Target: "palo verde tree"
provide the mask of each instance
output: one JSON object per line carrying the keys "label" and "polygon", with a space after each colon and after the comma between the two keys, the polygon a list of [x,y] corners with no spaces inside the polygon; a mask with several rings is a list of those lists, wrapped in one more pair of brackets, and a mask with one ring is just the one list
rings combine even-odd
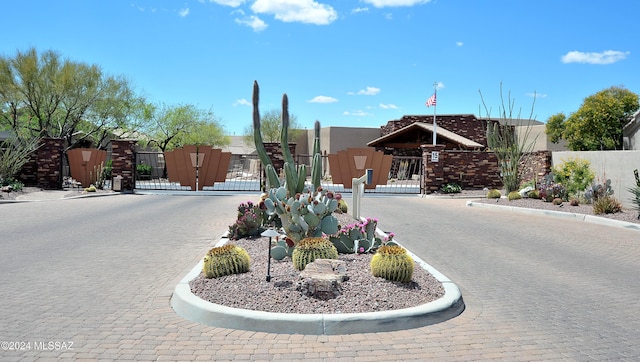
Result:
{"label": "palo verde tree", "polygon": [[588,97],[584,101],[581,107],[567,118],[562,112],[552,116],[547,120],[546,132],[552,142],[556,143],[561,139],[567,140],[568,147],[572,150],[577,151],[602,150],[617,150],[622,149],[623,139],[623,127],[640,107],[638,95],[622,87],[613,86]]}
{"label": "palo verde tree", "polygon": [[39,54],[34,47],[24,52],[18,51],[14,57],[0,57],[0,128],[13,130],[15,134],[21,134],[31,137],[51,137],[64,139],[66,149],[88,141],[99,146],[108,130],[127,128],[133,108],[139,101],[125,78],[105,75],[99,66],[64,59],[55,51],[46,51]]}
{"label": "palo verde tree", "polygon": [[141,144],[156,147],[162,151],[166,151],[189,144],[215,146],[221,146],[229,143],[228,137],[224,136],[224,128],[215,117],[213,112],[200,109],[192,105],[179,105],[175,106],[146,104],[144,114],[146,123],[142,130],[144,134]]}
{"label": "palo verde tree", "polygon": [[[261,115],[260,120],[260,132],[262,136],[262,140],[269,143],[281,141],[282,119],[282,111],[274,109],[275,110],[270,110]],[[296,115],[290,114],[289,117],[289,125],[288,132],[289,142],[294,141],[300,134],[300,127],[298,124]],[[253,145],[254,143],[254,129],[253,124],[245,128],[244,134],[245,143]]]}
{"label": "palo verde tree", "polygon": [[524,125],[519,126],[520,135],[516,126],[516,122],[522,123],[521,110],[514,114],[515,106],[515,101],[509,92],[505,103],[502,86],[500,84],[500,104],[498,108],[499,117],[497,121],[491,120],[491,111],[486,104],[481,91],[480,96],[488,119],[487,124],[487,140],[489,148],[496,154],[500,170],[500,176],[507,193],[518,190],[521,182],[520,163],[526,163],[535,143],[535,139],[530,140],[531,132],[531,124],[534,120],[533,113],[535,102],[535,96],[528,119],[524,119]]}

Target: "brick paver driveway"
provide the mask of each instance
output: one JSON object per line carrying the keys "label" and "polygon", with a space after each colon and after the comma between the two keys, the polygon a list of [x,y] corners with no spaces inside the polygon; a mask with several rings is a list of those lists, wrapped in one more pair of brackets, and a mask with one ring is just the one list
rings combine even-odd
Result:
{"label": "brick paver driveway", "polygon": [[183,320],[174,314],[168,303],[173,288],[233,221],[238,203],[258,196],[122,196],[0,205],[0,292],[3,310],[0,319],[0,360],[35,360],[39,358],[103,360],[346,360],[558,360],[640,359],[640,236],[639,232],[558,219],[464,207],[464,201],[424,199],[416,197],[367,197],[363,202],[363,216],[379,217],[381,229],[395,232],[399,241],[460,285],[467,308],[461,316],[437,325],[404,331],[337,336],[312,336],[260,333],[207,327]]}

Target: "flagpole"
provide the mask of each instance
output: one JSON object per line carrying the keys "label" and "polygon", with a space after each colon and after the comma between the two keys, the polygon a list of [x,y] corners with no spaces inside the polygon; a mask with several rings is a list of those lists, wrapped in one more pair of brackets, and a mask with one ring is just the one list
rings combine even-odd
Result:
{"label": "flagpole", "polygon": [[[433,126],[433,145],[435,146],[437,143],[437,131],[436,114],[437,100],[434,104]],[[437,90],[437,82],[434,82],[434,99],[438,100],[437,99],[437,94],[436,96]]]}

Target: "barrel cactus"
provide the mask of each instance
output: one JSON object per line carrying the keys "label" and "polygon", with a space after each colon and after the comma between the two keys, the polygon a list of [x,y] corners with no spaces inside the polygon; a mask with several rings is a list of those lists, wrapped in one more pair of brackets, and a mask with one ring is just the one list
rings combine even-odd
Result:
{"label": "barrel cactus", "polygon": [[292,259],[294,267],[298,270],[304,270],[307,264],[311,263],[316,259],[334,259],[338,258],[338,252],[334,245],[327,239],[319,237],[309,237],[301,240],[296,246],[293,251]]}
{"label": "barrel cactus", "polygon": [[379,248],[372,258],[370,265],[373,276],[383,278],[392,281],[407,283],[411,281],[414,268],[414,261],[404,248],[398,245],[384,245]]}
{"label": "barrel cactus", "polygon": [[216,278],[227,275],[248,272],[250,267],[250,258],[248,253],[242,248],[234,244],[227,244],[223,246],[213,248],[204,256],[203,272],[206,278]]}
{"label": "barrel cactus", "polygon": [[512,191],[508,193],[507,197],[509,201],[515,200],[522,199],[522,195],[517,191]]}
{"label": "barrel cactus", "polygon": [[500,191],[496,189],[493,189],[488,191],[486,197],[490,199],[493,198],[495,198],[496,199],[501,197],[501,195]]}

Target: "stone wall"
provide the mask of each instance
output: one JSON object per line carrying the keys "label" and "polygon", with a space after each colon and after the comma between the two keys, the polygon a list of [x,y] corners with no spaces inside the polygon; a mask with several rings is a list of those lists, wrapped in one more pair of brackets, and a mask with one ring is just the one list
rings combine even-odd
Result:
{"label": "stone wall", "polygon": [[135,149],[137,140],[111,140],[112,152],[111,151],[112,168],[112,177],[121,176],[122,178],[121,185],[122,191],[132,191],[135,186]]}
{"label": "stone wall", "polygon": [[[477,119],[474,115],[436,115],[436,120],[437,126],[479,143],[487,147],[486,127],[486,120]],[[423,115],[405,115],[399,120],[388,121],[387,125],[381,127],[382,136],[403,128],[415,122],[419,122],[433,124],[433,116]]]}
{"label": "stone wall", "polygon": [[38,166],[37,169],[37,178],[38,188],[53,190],[62,188],[62,172],[64,140],[55,138],[44,138],[41,145],[37,151],[37,156],[36,161]]}
{"label": "stone wall", "polygon": [[[282,150],[281,143],[277,143],[264,143],[265,149],[277,173],[280,173],[284,166],[284,158]],[[296,143],[289,143],[289,149],[292,155],[296,154],[295,153]],[[294,160],[296,159],[294,155]]]}
{"label": "stone wall", "polygon": [[63,155],[64,140],[55,138],[43,138],[40,142],[39,148],[31,154],[29,159],[16,175],[17,179],[24,183],[25,186],[34,187],[38,187],[48,190],[57,190],[62,188],[62,175]]}
{"label": "stone wall", "polygon": [[521,161],[519,170],[522,182],[527,182],[532,180],[536,180],[539,183],[542,178],[551,171],[552,163],[552,153],[549,151],[537,151],[527,154]]}
{"label": "stone wall", "polygon": [[[442,186],[448,183],[455,183],[460,185],[464,189],[470,190],[488,188],[498,188],[502,187],[502,183],[498,175],[498,166],[497,159],[494,153],[483,151],[461,150],[445,150],[443,146],[439,145],[422,145],[423,153],[424,175],[422,188],[424,193],[431,193],[440,190]],[[439,152],[438,162],[434,162],[431,157],[433,151]]]}

